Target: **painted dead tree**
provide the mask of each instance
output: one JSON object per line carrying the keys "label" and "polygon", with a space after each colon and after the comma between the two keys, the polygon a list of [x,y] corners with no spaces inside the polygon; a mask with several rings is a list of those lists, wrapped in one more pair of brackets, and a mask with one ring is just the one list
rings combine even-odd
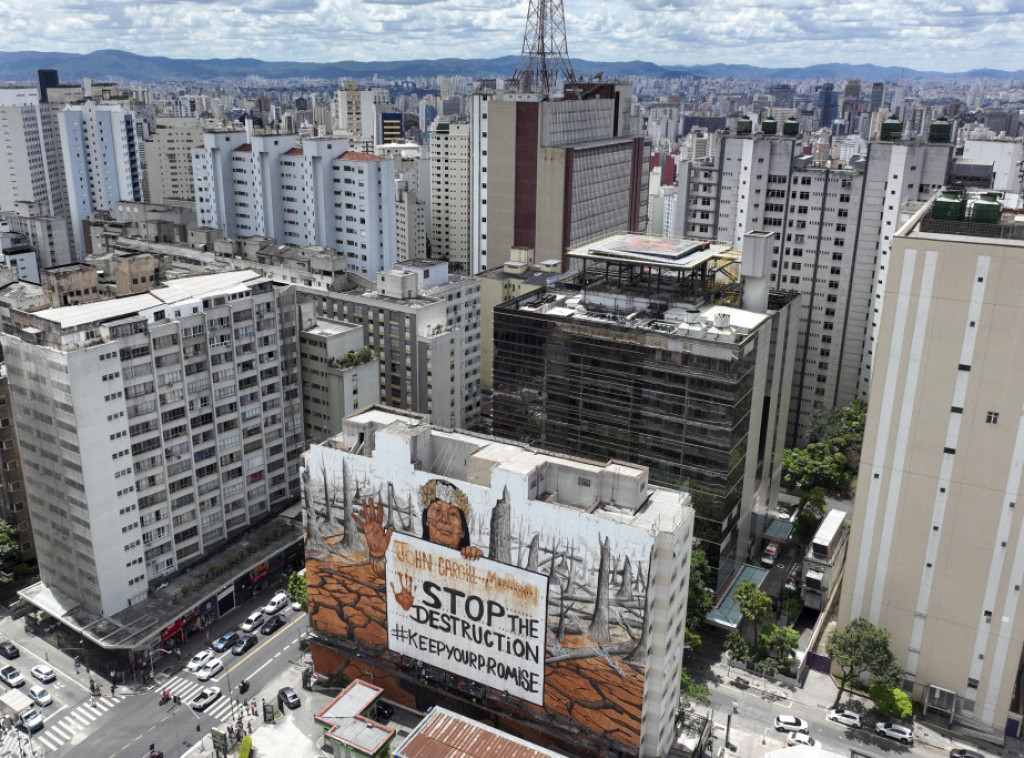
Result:
{"label": "painted dead tree", "polygon": [[511,505],[508,488],[504,487],[501,497],[496,503],[491,513],[489,555],[491,559],[507,564],[511,564]]}
{"label": "painted dead tree", "polygon": [[362,549],[362,544],[354,517],[354,505],[349,484],[350,476],[349,466],[346,460],[342,465],[343,515],[343,524],[344,534],[342,546],[346,551],[355,552]]}
{"label": "painted dead tree", "polygon": [[596,594],[594,603],[594,611],[589,630],[589,635],[597,642],[604,644],[611,642],[611,636],[609,626],[609,607],[610,539],[606,537],[601,543],[599,568]]}

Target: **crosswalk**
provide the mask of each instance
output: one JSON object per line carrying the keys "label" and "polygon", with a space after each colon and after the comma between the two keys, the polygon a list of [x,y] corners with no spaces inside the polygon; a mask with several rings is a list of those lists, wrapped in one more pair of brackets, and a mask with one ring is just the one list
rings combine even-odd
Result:
{"label": "crosswalk", "polygon": [[120,696],[99,697],[83,703],[55,721],[48,718],[47,711],[54,707],[36,709],[44,719],[44,728],[30,737],[26,734],[13,729],[7,729],[0,739],[0,755],[9,756],[31,755],[29,745],[36,746],[36,753],[42,752],[38,748],[44,748],[48,751],[56,750],[67,742],[77,733],[87,728],[124,698]]}
{"label": "crosswalk", "polygon": [[[187,704],[206,687],[213,686],[221,687],[222,695],[202,712],[219,722],[225,722],[233,719],[242,714],[242,707],[241,702],[233,701],[225,683],[214,681],[199,682],[193,675],[184,674],[180,676],[174,676],[159,686],[158,690],[169,689],[172,695],[176,695],[180,697],[183,704]],[[250,715],[245,714],[245,718],[254,718]]]}

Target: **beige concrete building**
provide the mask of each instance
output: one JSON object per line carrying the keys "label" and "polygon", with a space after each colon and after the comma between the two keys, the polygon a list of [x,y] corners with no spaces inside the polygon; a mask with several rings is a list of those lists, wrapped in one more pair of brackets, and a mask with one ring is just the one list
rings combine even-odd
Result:
{"label": "beige concrete building", "polygon": [[146,182],[146,198],[153,203],[162,203],[171,199],[194,201],[195,197],[191,155],[192,149],[203,147],[203,129],[197,118],[173,118],[161,117],[156,119],[156,128],[145,145],[147,163]]}
{"label": "beige concrete building", "polygon": [[433,125],[430,135],[430,225],[428,233],[431,259],[448,261],[451,273],[463,275],[469,273],[470,193],[470,125],[465,123],[455,123],[439,120]]}
{"label": "beige concrete building", "polygon": [[1022,469],[1024,460],[1024,370],[1024,229],[993,197],[940,194],[922,207],[894,236],[882,313],[839,620],[841,625],[861,616],[889,630],[897,660],[906,670],[904,688],[929,709],[947,713],[956,722],[989,729],[992,740],[1001,741],[1003,732],[1019,733],[1022,709],[1016,684],[1024,645],[1024,613],[1019,614],[1024,576],[1024,522]]}

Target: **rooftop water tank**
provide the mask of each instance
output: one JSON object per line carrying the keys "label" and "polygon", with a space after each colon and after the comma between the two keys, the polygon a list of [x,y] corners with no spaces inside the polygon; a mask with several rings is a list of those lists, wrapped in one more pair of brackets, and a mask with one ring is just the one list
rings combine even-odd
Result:
{"label": "rooftop water tank", "polygon": [[987,193],[975,200],[972,209],[971,220],[976,223],[993,224],[997,224],[1001,214],[1002,206],[997,197],[989,193]]}
{"label": "rooftop water tank", "polygon": [[881,126],[880,140],[884,142],[892,142],[897,141],[901,138],[902,124],[900,120],[892,117],[885,119]]}
{"label": "rooftop water tank", "polygon": [[749,117],[743,116],[738,119],[737,124],[737,134],[752,134],[752,122]]}
{"label": "rooftop water tank", "polygon": [[777,123],[775,119],[769,116],[762,121],[762,132],[765,134],[773,135],[777,134]]}
{"label": "rooftop water tank", "polygon": [[940,197],[934,201],[932,211],[932,218],[936,220],[949,221],[959,221],[961,217],[963,202],[962,197],[959,193],[946,191],[942,193]]}
{"label": "rooftop water tank", "polygon": [[940,117],[931,124],[928,137],[928,142],[933,143],[946,143],[950,142],[951,134],[951,123],[944,117]]}
{"label": "rooftop water tank", "polygon": [[797,119],[791,116],[792,117],[787,118],[783,125],[783,135],[788,136],[796,136],[799,132],[799,123]]}

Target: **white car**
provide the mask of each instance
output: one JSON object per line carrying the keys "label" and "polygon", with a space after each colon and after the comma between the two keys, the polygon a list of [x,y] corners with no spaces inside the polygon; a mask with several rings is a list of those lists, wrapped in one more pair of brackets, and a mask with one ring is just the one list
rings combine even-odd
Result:
{"label": "white car", "polygon": [[271,599],[268,603],[261,611],[266,615],[271,616],[288,607],[290,601],[287,593],[283,591],[278,591]]}
{"label": "white car", "polygon": [[34,685],[27,690],[30,697],[38,706],[44,707],[53,703],[53,699],[47,689],[39,685]]}
{"label": "white car", "polygon": [[815,740],[807,734],[802,732],[790,732],[787,736],[786,743],[787,747],[799,745],[815,746],[817,744]]}
{"label": "white car", "polygon": [[2,681],[10,687],[14,688],[23,686],[25,684],[25,680],[22,674],[12,666],[7,666],[0,669],[0,681]]}
{"label": "white car", "polygon": [[56,674],[53,668],[47,665],[40,664],[31,668],[31,674],[34,678],[43,683],[55,682]]}
{"label": "white car", "polygon": [[214,657],[213,650],[205,649],[198,653],[190,660],[186,666],[187,671],[197,671],[211,659]]}
{"label": "white car", "polygon": [[241,626],[240,628],[242,632],[248,633],[258,629],[262,625],[265,620],[262,611],[256,611],[248,616]]}
{"label": "white car", "polygon": [[797,717],[789,715],[778,715],[774,721],[774,728],[779,731],[796,732],[802,732],[806,733],[810,730],[807,722]]}
{"label": "white car", "polygon": [[224,665],[221,659],[217,658],[213,658],[206,663],[197,671],[197,678],[201,681],[207,681],[224,670]]}
{"label": "white car", "polygon": [[913,742],[913,733],[911,729],[902,725],[889,722],[877,722],[875,728],[876,733],[899,741],[906,745],[911,745]]}
{"label": "white car", "polygon": [[835,722],[851,727],[860,728],[862,725],[860,716],[856,713],[852,711],[844,709],[833,709],[828,711],[827,718]]}
{"label": "white car", "polygon": [[221,696],[221,691],[219,687],[212,686],[204,689],[199,693],[188,703],[188,707],[195,711],[203,711]]}

